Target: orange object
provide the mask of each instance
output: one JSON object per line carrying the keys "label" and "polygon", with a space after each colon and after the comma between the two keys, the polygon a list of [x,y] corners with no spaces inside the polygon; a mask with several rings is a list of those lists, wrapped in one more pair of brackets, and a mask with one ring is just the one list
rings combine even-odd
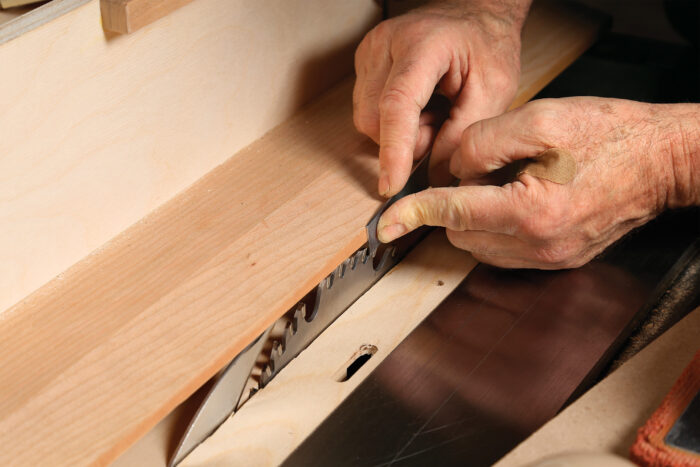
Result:
{"label": "orange object", "polygon": [[700,456],[696,453],[667,444],[665,439],[667,434],[694,398],[700,391],[700,351],[698,351],[691,362],[686,368],[658,408],[644,426],[639,429],[636,441],[630,451],[631,459],[636,463],[643,466],[664,467],[700,467]]}

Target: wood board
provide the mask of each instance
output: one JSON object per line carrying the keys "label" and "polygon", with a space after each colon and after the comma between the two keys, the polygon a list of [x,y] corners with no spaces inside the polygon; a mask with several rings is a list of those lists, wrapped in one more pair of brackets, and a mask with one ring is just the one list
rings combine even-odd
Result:
{"label": "wood board", "polygon": [[196,181],[200,177],[298,111],[306,103],[352,71],[352,52],[364,33],[378,21],[381,12],[373,0],[330,2],[322,0],[257,1],[235,0],[197,0],[133,34],[118,36],[106,34],[100,24],[100,0],[54,0],[0,26],[0,63],[4,65],[0,77],[0,219],[0,314]]}
{"label": "wood board", "polygon": [[[477,263],[469,253],[455,249],[449,244],[443,231],[434,231],[403,260],[364,295],[263,389],[182,462],[181,466],[246,465],[272,466],[281,464],[316,428],[408,334],[456,288]],[[338,382],[336,374],[347,366],[347,361],[364,345],[374,345],[378,350],[348,381]]]}
{"label": "wood board", "polygon": [[125,34],[133,32],[159,19],[190,2],[193,0],[100,0],[101,14],[104,30]]}
{"label": "wood board", "polygon": [[[2,441],[0,463],[108,463],[160,420],[365,241],[364,224],[382,201],[375,195],[376,145],[352,131],[351,81],[342,85],[217,168],[187,190],[3,314],[0,324],[0,431]],[[600,23],[596,18],[576,15],[563,8],[533,10],[533,18],[545,13],[564,27],[525,28],[523,50],[548,44],[549,62],[537,70],[537,87],[527,83],[520,88],[519,99],[529,99],[564,66],[574,60],[573,48],[582,50],[593,42]],[[531,65],[523,61],[524,75]]]}

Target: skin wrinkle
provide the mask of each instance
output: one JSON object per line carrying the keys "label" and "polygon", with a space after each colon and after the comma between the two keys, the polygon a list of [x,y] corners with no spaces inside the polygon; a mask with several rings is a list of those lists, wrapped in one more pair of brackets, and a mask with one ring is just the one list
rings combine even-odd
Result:
{"label": "skin wrinkle", "polygon": [[[519,70],[520,32],[530,0],[443,0],[385,22],[367,35],[356,56],[358,75],[355,95],[362,101],[354,107],[373,122],[356,121],[356,126],[374,138],[391,126],[390,139],[381,140],[380,167],[391,176],[391,195],[400,189],[413,157],[417,157],[432,144],[431,170],[448,165],[461,182],[459,187],[428,190],[395,203],[380,219],[378,235],[384,242],[424,224],[448,226],[448,237],[457,246],[473,250],[476,258],[502,267],[534,267],[550,269],[583,265],[632,229],[657,216],[663,209],[700,202],[700,140],[700,107],[696,104],[662,105],[593,97],[536,100],[512,112],[490,119],[506,109],[515,92]],[[560,148],[571,153],[577,164],[576,176],[567,186],[525,175],[510,184],[499,186],[518,160],[531,158],[549,148]],[[422,109],[436,87],[453,105],[438,118]],[[386,91],[396,89],[395,103],[380,106]],[[375,96],[380,85],[383,93]]]}
{"label": "skin wrinkle", "polygon": [[[410,171],[410,162],[433,144],[433,165],[443,166],[459,143],[459,136],[465,126],[479,119],[498,114],[506,109],[516,92],[519,73],[520,31],[531,0],[511,0],[456,1],[431,2],[402,16],[382,22],[367,35],[358,48],[355,59],[357,78],[355,93],[357,116],[354,120],[356,127],[380,144],[380,165],[385,176],[379,183],[386,196],[394,195],[403,185]],[[427,103],[431,93],[438,85],[454,104],[447,119],[438,131],[439,125],[422,125],[416,116]],[[382,104],[387,94],[403,92],[396,100],[398,109]],[[376,98],[376,81],[383,81],[383,93]],[[385,113],[396,109],[396,115],[387,117]]]}

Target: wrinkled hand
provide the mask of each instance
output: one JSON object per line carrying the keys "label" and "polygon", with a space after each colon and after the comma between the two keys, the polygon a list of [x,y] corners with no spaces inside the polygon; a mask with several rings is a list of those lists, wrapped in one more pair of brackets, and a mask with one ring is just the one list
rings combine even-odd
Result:
{"label": "wrinkled hand", "polygon": [[[449,240],[457,247],[470,251],[478,260],[498,266],[553,269],[577,267],[587,262],[631,229],[651,219],[666,207],[688,204],[688,193],[697,192],[697,183],[681,187],[677,174],[690,179],[691,172],[680,166],[673,153],[693,138],[682,138],[679,127],[683,119],[675,111],[683,106],[649,104],[613,99],[579,97],[534,101],[504,115],[472,124],[464,133],[460,147],[451,160],[450,171],[463,181],[461,187],[429,189],[398,201],[381,218],[378,227],[379,240],[387,242],[423,224],[446,227]],[[577,161],[577,174],[569,184],[561,185],[526,174],[503,186],[479,185],[473,181],[514,161],[533,157],[551,147],[566,149]],[[698,120],[697,105],[694,118]]]}
{"label": "wrinkled hand", "polygon": [[[417,9],[406,14],[383,22],[369,32],[357,49],[355,60],[357,79],[353,94],[355,127],[379,144],[380,174],[378,186],[379,193],[388,197],[394,195],[405,185],[411,170],[413,160],[424,155],[434,141],[431,165],[442,164],[447,175],[447,161],[459,144],[461,133],[470,123],[505,112],[516,93],[519,76],[520,32],[530,0],[486,1],[472,0],[468,2],[454,0]],[[429,112],[423,112],[438,84],[440,92],[452,102],[449,118],[445,122]]]}

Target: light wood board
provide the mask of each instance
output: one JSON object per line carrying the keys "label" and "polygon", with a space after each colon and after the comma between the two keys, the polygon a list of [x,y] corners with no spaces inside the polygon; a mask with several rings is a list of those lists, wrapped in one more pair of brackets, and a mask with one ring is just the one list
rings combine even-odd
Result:
{"label": "light wood board", "polygon": [[496,464],[497,467],[512,467],[528,465],[542,458],[566,452],[608,452],[629,458],[629,450],[635,439],[638,430],[659,406],[667,393],[698,350],[700,343],[700,309],[696,309],[610,375],[599,383],[523,442]]}
{"label": "light wood board", "polygon": [[0,313],[29,294],[183,190],[226,159],[298,111],[303,105],[351,72],[353,48],[381,14],[374,1],[330,2],[322,0],[257,1],[235,0],[197,0],[133,34],[118,36],[106,34],[101,27],[99,0],[54,0],[0,27],[0,129],[0,261]]}
{"label": "light wood board", "polygon": [[106,30],[124,34],[133,32],[159,19],[177,9],[192,1],[193,0],[100,0],[103,26]]}
{"label": "light wood board", "polygon": [[[351,82],[347,82],[218,167],[187,190],[3,314],[0,326],[0,463],[45,464],[108,463],[196,389],[365,241],[364,224],[382,201],[375,195],[377,146],[352,130]],[[571,22],[568,28],[525,29],[524,46],[545,48],[551,59],[536,72],[552,79],[561,67],[576,58],[570,52],[572,43],[591,44],[599,23],[593,18],[572,17],[561,9],[556,22]],[[198,0],[169,15],[164,22],[196,7],[210,0]],[[540,88],[527,83],[520,90],[520,99],[532,97]],[[192,143],[181,150],[198,156],[201,149]],[[157,109],[164,120],[171,117],[167,109]],[[161,21],[125,38],[136,37]],[[248,121],[239,119],[235,121],[245,127]],[[214,100],[197,91],[197,97]],[[531,64],[522,63],[526,74]]]}
{"label": "light wood board", "polygon": [[[279,465],[362,381],[446,296],[454,290],[477,263],[469,253],[452,248],[443,231],[435,231],[364,295],[263,389],[254,395],[241,409],[183,461],[182,466],[209,466],[252,465],[267,466]],[[347,382],[337,382],[337,372],[346,368],[348,360],[364,345],[375,345],[378,350]]]}

